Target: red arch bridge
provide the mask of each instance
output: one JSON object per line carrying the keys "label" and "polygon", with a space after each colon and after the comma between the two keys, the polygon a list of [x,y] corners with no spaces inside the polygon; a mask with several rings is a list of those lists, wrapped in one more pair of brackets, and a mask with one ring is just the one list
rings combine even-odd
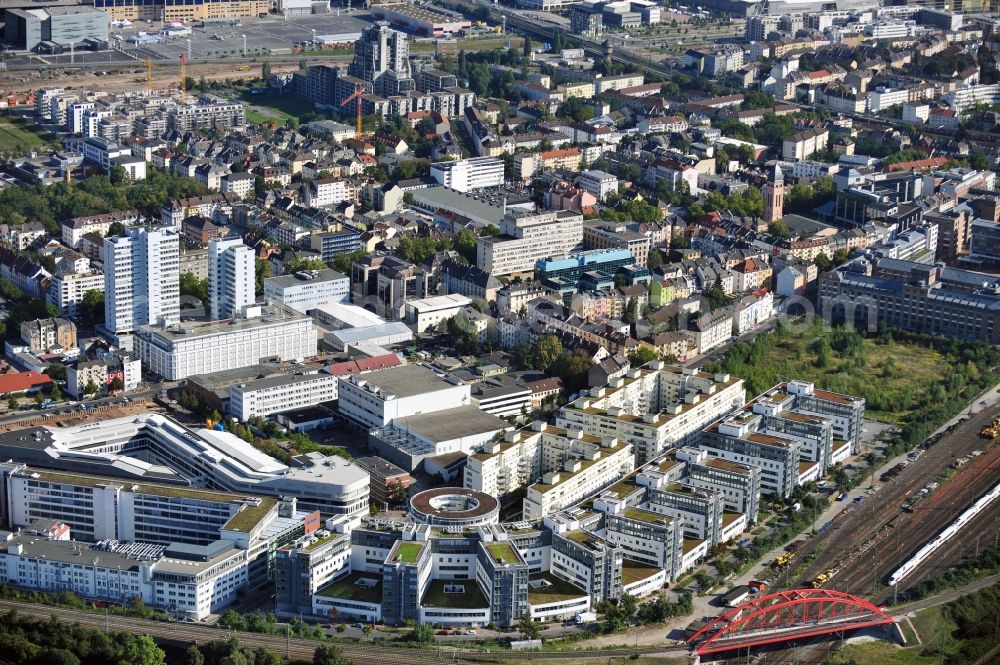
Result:
{"label": "red arch bridge", "polygon": [[727,611],[704,626],[688,639],[698,655],[769,644],[874,626],[892,624],[895,620],[881,609],[866,600],[841,592],[824,589],[795,589],[755,597]]}

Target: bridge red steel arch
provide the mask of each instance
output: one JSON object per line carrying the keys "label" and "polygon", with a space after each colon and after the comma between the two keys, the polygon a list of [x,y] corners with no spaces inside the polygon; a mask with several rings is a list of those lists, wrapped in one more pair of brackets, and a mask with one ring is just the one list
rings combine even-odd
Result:
{"label": "bridge red steel arch", "polygon": [[699,655],[784,641],[873,626],[893,623],[894,619],[881,609],[864,599],[841,592],[824,589],[793,589],[753,598],[723,613],[697,631],[688,641]]}

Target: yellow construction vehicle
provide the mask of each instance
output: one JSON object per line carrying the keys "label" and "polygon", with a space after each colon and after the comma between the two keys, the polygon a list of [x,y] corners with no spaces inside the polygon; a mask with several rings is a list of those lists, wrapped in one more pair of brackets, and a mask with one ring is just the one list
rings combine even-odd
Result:
{"label": "yellow construction vehicle", "polygon": [[993,420],[989,426],[985,427],[979,432],[979,437],[987,439],[993,439],[1000,436],[1000,418],[998,418]]}

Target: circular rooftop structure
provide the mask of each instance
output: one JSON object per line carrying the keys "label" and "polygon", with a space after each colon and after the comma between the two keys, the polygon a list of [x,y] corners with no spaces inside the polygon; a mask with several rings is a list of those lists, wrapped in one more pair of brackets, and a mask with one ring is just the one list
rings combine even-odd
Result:
{"label": "circular rooftop structure", "polygon": [[499,502],[493,497],[484,493],[460,487],[439,487],[419,492],[411,498],[409,513],[413,520],[419,523],[442,526],[474,526],[497,523],[499,518]]}

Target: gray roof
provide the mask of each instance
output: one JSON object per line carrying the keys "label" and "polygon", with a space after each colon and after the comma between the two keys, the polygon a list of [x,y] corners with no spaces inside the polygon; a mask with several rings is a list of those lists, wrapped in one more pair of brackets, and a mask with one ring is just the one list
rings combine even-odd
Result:
{"label": "gray roof", "polygon": [[462,406],[451,409],[392,420],[394,427],[415,434],[426,440],[436,443],[473,435],[503,430],[508,427],[507,422],[495,416],[486,413],[474,406]]}
{"label": "gray roof", "polygon": [[[319,269],[321,270],[301,271],[291,274],[267,278],[264,283],[267,285],[274,285],[281,288],[285,288],[314,283],[347,279],[347,276],[333,269]],[[315,273],[315,278],[308,279],[298,276],[305,273]]]}
{"label": "gray roof", "polygon": [[429,369],[418,365],[404,365],[375,371],[364,375],[363,380],[369,385],[377,387],[384,393],[394,395],[398,398],[414,396],[451,387],[455,384],[448,381]]}

